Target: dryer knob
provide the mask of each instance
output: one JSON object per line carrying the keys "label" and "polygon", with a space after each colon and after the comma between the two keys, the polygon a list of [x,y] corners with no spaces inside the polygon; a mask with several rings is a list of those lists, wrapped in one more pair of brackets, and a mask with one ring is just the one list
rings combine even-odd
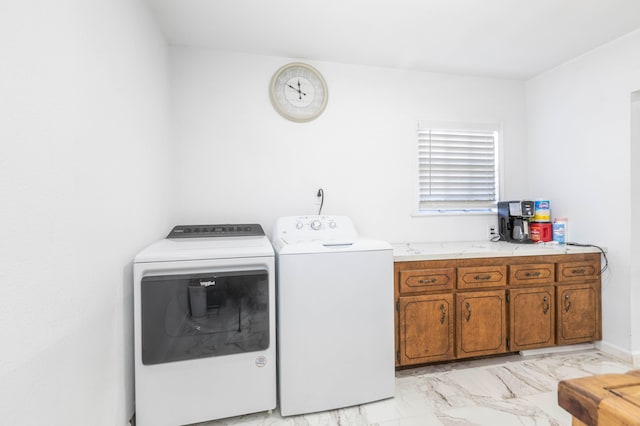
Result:
{"label": "dryer knob", "polygon": [[303,223],[301,222],[297,222],[296,225],[296,229],[302,229],[303,227]]}
{"label": "dryer knob", "polygon": [[311,222],[311,228],[314,230],[319,230],[321,227],[321,221],[319,220],[315,220]]}
{"label": "dryer knob", "polygon": [[332,229],[336,228],[337,224],[336,226],[336,222],[332,221],[329,222],[329,227]]}

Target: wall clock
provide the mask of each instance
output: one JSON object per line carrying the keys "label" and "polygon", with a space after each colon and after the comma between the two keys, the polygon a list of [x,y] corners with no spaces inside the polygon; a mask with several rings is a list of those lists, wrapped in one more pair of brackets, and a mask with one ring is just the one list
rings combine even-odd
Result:
{"label": "wall clock", "polygon": [[270,99],[277,112],[287,119],[296,122],[303,122],[310,121],[318,117],[325,109],[328,98],[328,90],[325,80],[317,70],[309,65],[295,62],[285,65],[276,71],[271,80],[270,87]]}

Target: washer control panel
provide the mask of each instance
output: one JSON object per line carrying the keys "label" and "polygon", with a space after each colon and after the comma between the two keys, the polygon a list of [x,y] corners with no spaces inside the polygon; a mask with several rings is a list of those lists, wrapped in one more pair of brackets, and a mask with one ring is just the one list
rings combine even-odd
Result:
{"label": "washer control panel", "polygon": [[273,235],[275,239],[281,238],[289,242],[318,241],[352,241],[356,239],[358,234],[351,220],[346,216],[324,215],[310,215],[308,216],[297,216],[283,217],[277,220]]}
{"label": "washer control panel", "polygon": [[220,225],[179,225],[174,227],[167,237],[171,239],[178,238],[200,238],[223,237],[263,236],[265,235],[263,228],[258,224],[224,224]]}

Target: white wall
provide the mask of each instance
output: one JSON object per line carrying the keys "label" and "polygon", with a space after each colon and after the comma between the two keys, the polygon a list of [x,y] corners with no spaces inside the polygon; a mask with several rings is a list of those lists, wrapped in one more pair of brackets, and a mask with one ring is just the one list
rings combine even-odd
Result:
{"label": "white wall", "polygon": [[0,298],[0,425],[125,425],[133,410],[131,263],[134,254],[148,243],[163,236],[168,228],[168,75],[166,44],[140,1],[122,0],[101,1],[63,0],[1,3],[0,11],[0,221],[2,228],[0,239],[0,284],[3,292]]}
{"label": "white wall", "polygon": [[281,216],[318,213],[314,195],[321,186],[326,196],[323,213],[351,215],[361,233],[393,242],[410,241],[476,240],[486,238],[486,223],[495,223],[495,215],[466,217],[458,216],[418,218],[411,217],[414,207],[417,121],[421,119],[476,122],[501,122],[504,130],[505,196],[514,198],[532,196],[520,191],[526,184],[526,163],[518,160],[525,151],[524,86],[523,82],[445,75],[312,61],[306,61],[323,73],[329,88],[329,103],[322,116],[310,123],[292,123],[280,117],[270,104],[268,86],[273,73],[281,66],[296,59],[225,53],[195,49],[171,48],[173,114],[176,126],[174,134],[177,207],[174,217],[175,223],[259,222],[269,231],[276,218]]}
{"label": "white wall", "polygon": [[640,366],[640,309],[637,309],[637,303],[640,302],[640,279],[635,278],[640,276],[640,245],[632,243],[635,241],[640,241],[640,224],[633,221],[633,218],[640,218],[640,100],[640,90],[632,93],[631,98],[631,153],[630,157],[631,163],[631,216],[630,231],[631,246],[630,265],[631,263],[630,274],[631,279],[630,286],[630,298],[631,304],[630,308],[631,320],[631,348],[634,348],[634,365]]}
{"label": "white wall", "polygon": [[[528,82],[526,87],[528,127],[528,153],[533,170],[532,191],[549,194],[554,216],[569,216],[570,240],[601,245],[609,249],[610,271],[603,278],[603,348],[629,355],[640,352],[640,339],[638,326],[640,318],[637,268],[631,275],[632,265],[638,265],[639,256],[631,256],[632,245],[638,242],[631,237],[638,225],[632,215],[632,200],[640,189],[639,182],[631,179],[631,170],[640,166],[640,155],[631,155],[631,93],[640,89],[640,32],[637,31],[573,60]],[[632,342],[632,325],[635,337]]]}
{"label": "white wall", "polygon": [[[4,226],[0,243],[2,297],[0,301],[0,424],[124,424],[133,410],[131,259],[140,248],[163,235],[175,223],[257,221],[269,229],[279,215],[316,213],[315,192],[320,186],[326,190],[325,213],[351,215],[362,233],[393,241],[481,240],[494,216],[412,218],[415,168],[416,122],[421,119],[503,123],[504,198],[550,196],[555,213],[570,216],[572,238],[608,245],[613,266],[603,286],[605,339],[613,347],[638,352],[640,344],[638,293],[630,271],[640,255],[630,254],[631,238],[627,228],[639,233],[630,213],[639,200],[631,197],[638,190],[628,158],[636,165],[640,159],[630,148],[630,92],[640,89],[640,35],[636,33],[527,83],[530,148],[526,148],[524,84],[519,82],[426,73],[308,61],[323,73],[329,85],[329,104],[322,117],[308,124],[284,121],[270,106],[267,87],[273,71],[293,59],[172,48],[168,59],[166,44],[143,6],[137,1],[84,2],[80,0],[41,1],[4,3],[0,9],[0,222]],[[175,123],[169,139],[169,118]]]}

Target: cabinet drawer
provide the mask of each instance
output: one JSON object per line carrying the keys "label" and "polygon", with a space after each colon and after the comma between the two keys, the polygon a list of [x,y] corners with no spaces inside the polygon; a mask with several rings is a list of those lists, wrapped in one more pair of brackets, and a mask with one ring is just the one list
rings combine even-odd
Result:
{"label": "cabinet drawer", "polygon": [[557,268],[557,282],[589,281],[598,279],[599,271],[600,266],[598,260],[585,260],[583,261],[568,262],[558,263]]}
{"label": "cabinet drawer", "polygon": [[547,264],[535,264],[513,265],[509,265],[509,285],[534,284],[553,283],[555,278],[555,266],[552,262]]}
{"label": "cabinet drawer", "polygon": [[462,267],[458,268],[458,278],[457,287],[460,289],[470,289],[490,287],[498,287],[506,285],[507,271],[507,266],[477,266],[473,267]]}
{"label": "cabinet drawer", "polygon": [[453,284],[455,280],[455,268],[434,268],[432,269],[410,270],[400,272],[400,276],[399,291],[404,294],[430,291],[449,290],[453,288]]}

